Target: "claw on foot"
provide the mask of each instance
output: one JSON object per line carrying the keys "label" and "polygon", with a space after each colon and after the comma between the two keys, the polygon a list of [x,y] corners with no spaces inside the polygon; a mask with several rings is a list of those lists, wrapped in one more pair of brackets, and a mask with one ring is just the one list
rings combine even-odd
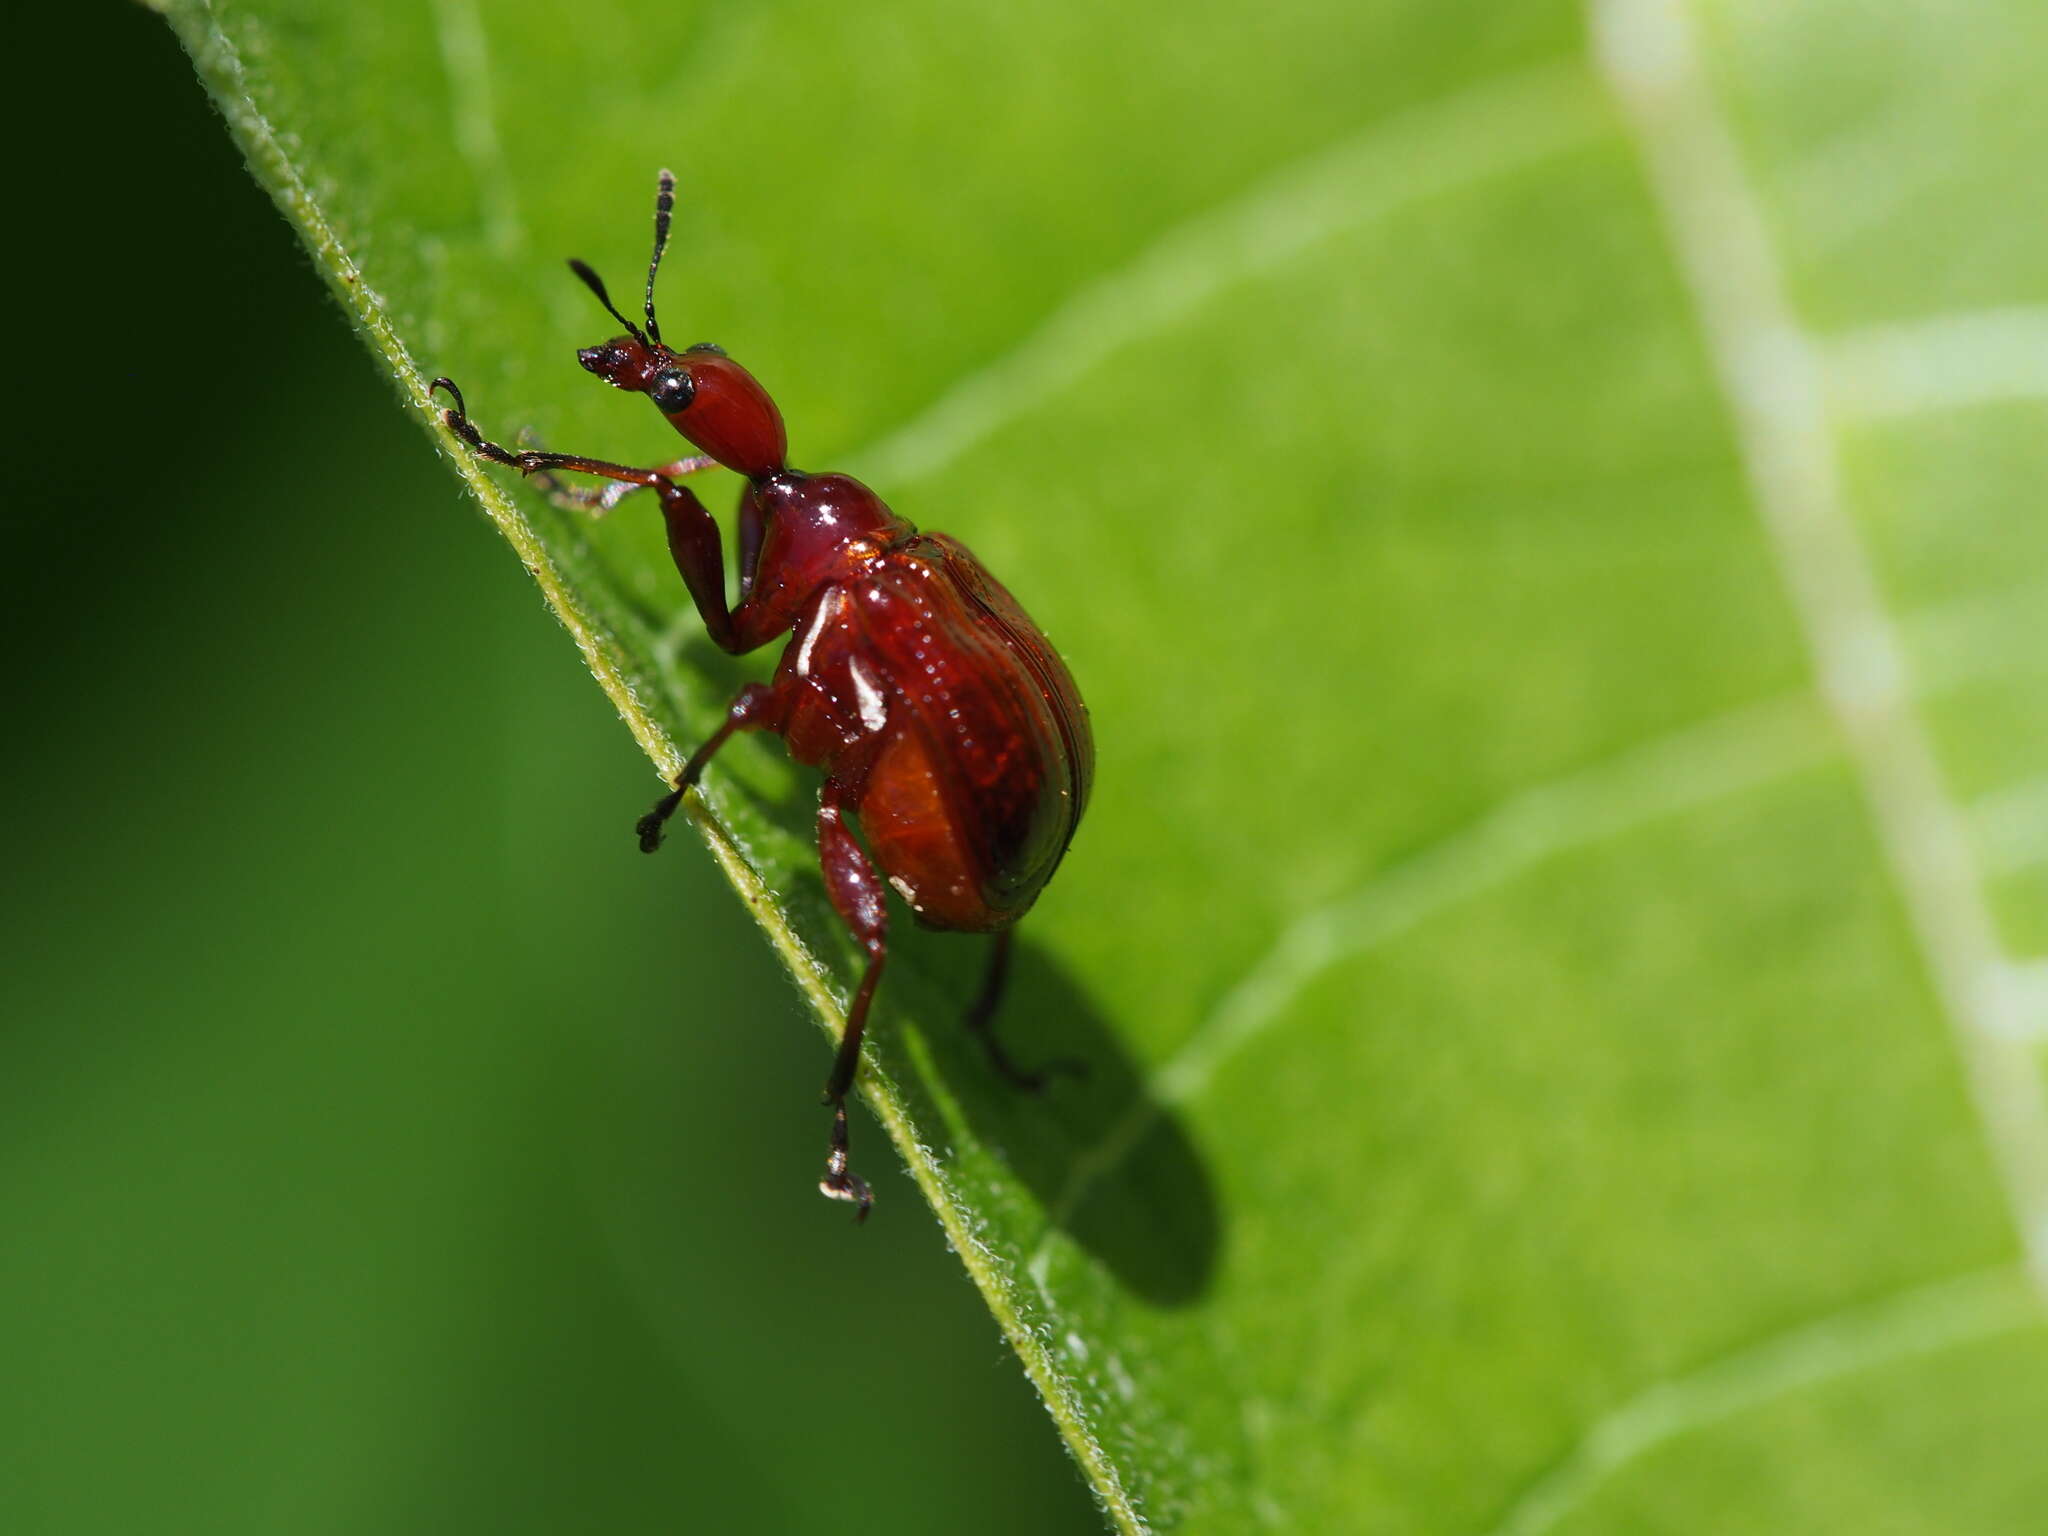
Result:
{"label": "claw on foot", "polygon": [[663,840],[666,822],[674,815],[688,786],[688,779],[684,778],[671,793],[665,796],[635,824],[641,852],[651,854],[659,848]]}
{"label": "claw on foot", "polygon": [[844,1102],[836,1104],[825,1177],[819,1183],[820,1192],[830,1199],[856,1204],[855,1224],[862,1224],[866,1220],[873,1202],[871,1189],[866,1182],[848,1171],[848,1138],[847,1115]]}

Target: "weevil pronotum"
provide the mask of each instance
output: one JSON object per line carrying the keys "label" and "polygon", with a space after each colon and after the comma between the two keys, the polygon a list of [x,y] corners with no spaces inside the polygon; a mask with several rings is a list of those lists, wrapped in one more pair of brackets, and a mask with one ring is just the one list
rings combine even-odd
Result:
{"label": "weevil pronotum", "polygon": [[[734,731],[761,730],[781,735],[794,759],[824,769],[817,824],[825,891],[867,955],[823,1097],[834,1113],[822,1192],[867,1214],[873,1194],[849,1169],[846,1097],[855,1079],[866,1022],[887,957],[887,883],[927,928],[994,934],[987,975],[965,1018],[1005,1077],[1035,1088],[1041,1077],[1015,1068],[990,1029],[1007,970],[1011,932],[1060,864],[1087,803],[1094,759],[1088,715],[1064,662],[1022,608],[963,545],[942,534],[922,534],[853,477],[791,469],[779,408],[752,375],[710,343],[674,349],[662,341],[653,288],[671,227],[675,178],[660,172],[642,326],[622,315],[589,265],[569,263],[625,333],[578,352],[580,366],[619,389],[645,394],[700,454],[642,469],[574,454],[506,448],[482,436],[452,380],[433,381],[456,401],[444,423],[480,456],[538,477],[561,503],[601,513],[641,488],[657,493],[674,562],[715,645],[737,655],[790,635],[771,682],[746,686],[637,829],[643,851],[654,851],[682,798]],[[739,603],[729,605],[720,527],[682,478],[717,465],[745,476],[737,517]],[[553,479],[561,471],[597,476],[610,484],[579,490]]]}

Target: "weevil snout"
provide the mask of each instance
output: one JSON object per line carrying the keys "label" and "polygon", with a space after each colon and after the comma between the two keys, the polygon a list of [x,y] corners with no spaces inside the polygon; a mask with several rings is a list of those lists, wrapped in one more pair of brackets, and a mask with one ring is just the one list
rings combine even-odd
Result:
{"label": "weevil snout", "polygon": [[622,389],[634,391],[643,390],[655,361],[648,348],[635,337],[621,336],[597,345],[577,350],[577,360],[585,370]]}

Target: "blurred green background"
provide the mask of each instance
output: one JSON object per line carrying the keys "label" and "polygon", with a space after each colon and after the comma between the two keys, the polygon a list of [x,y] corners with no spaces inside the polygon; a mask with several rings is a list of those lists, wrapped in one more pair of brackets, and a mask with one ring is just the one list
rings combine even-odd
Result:
{"label": "blurred green background", "polygon": [[32,278],[17,341],[45,363],[107,324],[119,349],[23,398],[15,430],[38,461],[11,465],[5,1021],[0,1113],[0,1529],[12,1533],[678,1530],[904,1532],[1099,1530],[1099,1520],[1043,1412],[901,1170],[871,1156],[886,1219],[858,1232],[813,1193],[824,1128],[815,1096],[829,1056],[765,944],[693,838],[644,860],[630,824],[659,786],[517,564],[406,419],[231,143],[170,31],[148,11],[117,9],[47,41],[55,57],[92,57],[93,102],[62,161],[33,156],[26,183],[79,243],[78,264]]}

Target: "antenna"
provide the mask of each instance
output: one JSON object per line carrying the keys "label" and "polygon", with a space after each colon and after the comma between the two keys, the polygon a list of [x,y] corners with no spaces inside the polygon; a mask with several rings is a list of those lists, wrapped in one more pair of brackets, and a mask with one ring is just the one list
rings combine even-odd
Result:
{"label": "antenna", "polygon": [[655,237],[646,285],[645,308],[647,336],[657,345],[661,343],[661,335],[655,313],[654,292],[656,276],[669,237],[676,184],[673,172],[665,168],[658,172],[658,187],[655,211]]}
{"label": "antenna", "polygon": [[650,338],[633,322],[627,319],[617,310],[610,299],[603,280],[585,263],[577,258],[570,258],[567,263],[577,277],[593,292],[607,311],[636,339],[647,345]]}

